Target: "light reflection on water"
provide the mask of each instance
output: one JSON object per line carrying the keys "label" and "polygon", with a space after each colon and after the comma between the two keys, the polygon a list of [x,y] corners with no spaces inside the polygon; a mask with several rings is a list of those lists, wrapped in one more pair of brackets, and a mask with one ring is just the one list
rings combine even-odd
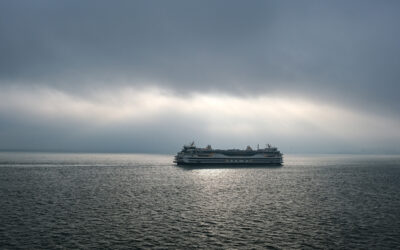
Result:
{"label": "light reflection on water", "polygon": [[146,248],[259,248],[271,247],[282,248],[397,248],[400,244],[400,156],[310,155],[285,155],[283,167],[264,168],[260,167],[240,168],[183,168],[172,165],[173,156],[167,155],[96,154],[0,153],[0,246],[7,248],[131,248],[135,247]]}

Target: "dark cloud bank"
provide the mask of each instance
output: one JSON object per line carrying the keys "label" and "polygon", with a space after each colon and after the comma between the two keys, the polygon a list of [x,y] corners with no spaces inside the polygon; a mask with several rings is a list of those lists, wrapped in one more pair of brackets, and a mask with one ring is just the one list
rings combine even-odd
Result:
{"label": "dark cloud bank", "polygon": [[[111,1],[1,1],[0,9],[0,86],[5,87],[21,87],[52,88],[79,96],[85,96],[96,90],[106,90],[129,86],[140,89],[153,85],[185,95],[195,92],[225,93],[238,96],[269,95],[300,96],[366,112],[383,113],[398,119],[400,114],[400,60],[399,1],[393,1]],[[44,128],[29,126],[30,122],[3,116],[0,120],[3,132],[3,148],[23,149],[27,141],[40,141],[33,132],[18,136],[21,131],[40,131]],[[55,148],[56,143],[48,139],[31,145],[28,149]],[[98,150],[130,151],[124,149],[133,147],[136,152],[140,144],[135,142],[125,146]],[[179,143],[187,138],[187,134],[171,138],[160,132],[160,136],[165,141],[176,139]],[[60,150],[70,149],[77,146],[63,137]],[[137,135],[131,139],[138,141],[147,141],[148,137]],[[89,143],[77,149],[86,150],[92,148]],[[60,134],[55,125],[54,135],[59,141]],[[163,151],[172,143],[164,142],[165,146],[156,150]],[[51,133],[44,133],[46,138],[52,138]]]}

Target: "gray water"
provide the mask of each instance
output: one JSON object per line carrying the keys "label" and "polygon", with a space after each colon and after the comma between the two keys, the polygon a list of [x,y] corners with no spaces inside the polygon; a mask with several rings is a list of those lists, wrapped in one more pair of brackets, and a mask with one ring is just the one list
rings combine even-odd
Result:
{"label": "gray water", "polygon": [[26,248],[30,249],[57,248],[162,248],[227,248],[231,249],[270,248],[284,249],[293,248],[308,248],[387,249],[400,248],[400,156],[353,156],[349,155],[311,156],[285,155],[284,167],[266,168],[224,168],[190,169],[177,167],[172,164],[172,155],[107,154],[0,153],[0,249]]}

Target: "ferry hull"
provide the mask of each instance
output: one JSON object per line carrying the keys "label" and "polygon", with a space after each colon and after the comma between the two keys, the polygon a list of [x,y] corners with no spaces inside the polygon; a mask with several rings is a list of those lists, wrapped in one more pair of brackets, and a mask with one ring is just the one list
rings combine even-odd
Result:
{"label": "ferry hull", "polygon": [[181,159],[174,161],[178,165],[210,165],[208,164],[217,165],[282,165],[283,161],[282,162],[282,158],[276,158],[270,159],[262,158],[256,159],[258,158],[246,159],[202,159],[191,158],[187,159]]}
{"label": "ferry hull", "polygon": [[246,164],[240,163],[235,163],[237,164],[229,163],[188,163],[176,162],[176,165],[180,166],[184,166],[205,167],[238,167],[242,168],[243,167],[250,167],[255,166],[253,167],[272,166],[281,166],[284,164],[282,163],[244,163]]}

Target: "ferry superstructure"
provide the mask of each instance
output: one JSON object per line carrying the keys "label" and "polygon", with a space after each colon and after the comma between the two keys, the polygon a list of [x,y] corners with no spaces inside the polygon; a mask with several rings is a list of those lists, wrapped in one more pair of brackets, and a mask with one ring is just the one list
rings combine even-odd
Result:
{"label": "ferry superstructure", "polygon": [[174,162],[178,165],[204,165],[202,164],[217,165],[221,164],[228,165],[281,165],[283,162],[283,154],[275,147],[268,144],[265,148],[261,149],[258,147],[254,151],[249,145],[245,150],[233,149],[224,150],[218,149],[214,149],[209,145],[205,148],[199,148],[195,146],[194,141],[189,145],[185,145],[180,152],[176,154]]}

